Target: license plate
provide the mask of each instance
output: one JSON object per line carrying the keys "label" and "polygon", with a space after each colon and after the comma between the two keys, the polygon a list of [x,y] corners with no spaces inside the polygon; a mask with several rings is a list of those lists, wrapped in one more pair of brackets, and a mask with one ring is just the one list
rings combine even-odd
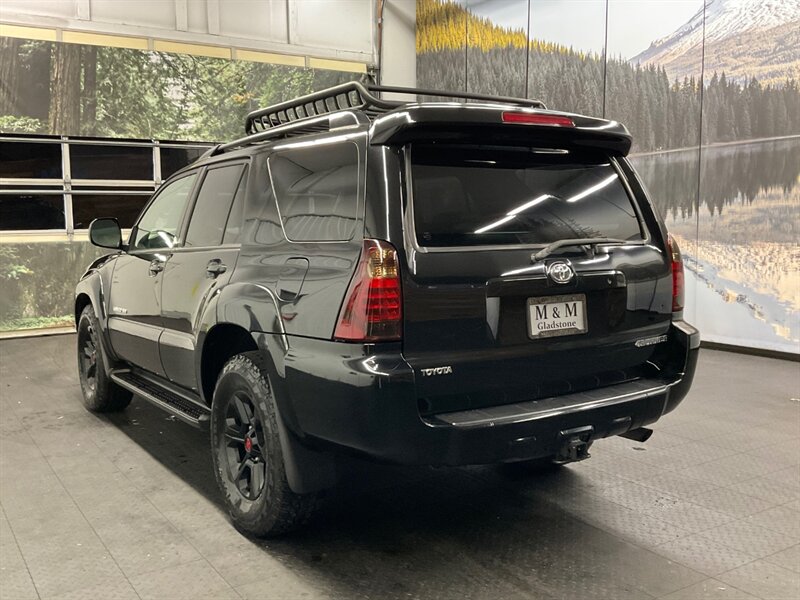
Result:
{"label": "license plate", "polygon": [[586,315],[586,298],[584,294],[537,297],[528,299],[528,332],[531,339],[579,334],[587,332]]}

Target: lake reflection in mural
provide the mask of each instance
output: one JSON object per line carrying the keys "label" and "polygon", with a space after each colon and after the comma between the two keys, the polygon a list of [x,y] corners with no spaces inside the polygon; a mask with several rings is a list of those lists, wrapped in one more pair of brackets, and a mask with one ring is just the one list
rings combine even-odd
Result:
{"label": "lake reflection in mural", "polygon": [[800,247],[797,242],[800,226],[800,135],[790,139],[706,147],[701,152],[700,207],[695,207],[698,149],[636,156],[632,160],[648,187],[671,232],[676,235],[684,253],[687,272],[687,319],[701,327],[704,339],[741,344],[745,340],[760,347],[795,352],[800,348]]}

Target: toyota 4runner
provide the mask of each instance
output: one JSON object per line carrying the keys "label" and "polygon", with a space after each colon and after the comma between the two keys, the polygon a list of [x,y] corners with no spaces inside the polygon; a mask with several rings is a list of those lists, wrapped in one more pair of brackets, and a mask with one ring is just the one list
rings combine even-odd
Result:
{"label": "toyota 4runner", "polygon": [[[80,379],[85,405],[92,411],[123,410],[135,394],[194,426],[209,428],[215,475],[235,525],[254,535],[276,535],[302,523],[317,504],[320,493],[337,482],[337,462],[346,454],[397,464],[567,463],[587,458],[590,445],[599,438],[621,435],[643,441],[652,432],[644,427],[674,409],[687,394],[696,365],[700,334],[683,320],[683,268],[680,254],[627,158],[632,137],[618,122],[552,111],[532,100],[366,86],[350,83],[250,113],[243,139],[217,146],[165,182],[147,204],[124,244],[115,219],[96,219],[89,228],[92,243],[115,251],[93,262],[78,284],[75,299]],[[447,96],[449,101],[403,102],[378,96],[387,93]]]}

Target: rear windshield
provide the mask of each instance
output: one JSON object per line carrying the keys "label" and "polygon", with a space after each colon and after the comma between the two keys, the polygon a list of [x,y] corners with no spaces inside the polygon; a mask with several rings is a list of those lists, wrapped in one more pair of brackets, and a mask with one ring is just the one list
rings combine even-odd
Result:
{"label": "rear windshield", "polygon": [[584,153],[528,148],[426,144],[414,144],[411,150],[412,185],[415,227],[418,244],[427,247],[491,245],[546,244],[565,239],[602,237],[629,240],[642,240],[642,232],[636,212],[617,171],[608,157],[598,153]]}

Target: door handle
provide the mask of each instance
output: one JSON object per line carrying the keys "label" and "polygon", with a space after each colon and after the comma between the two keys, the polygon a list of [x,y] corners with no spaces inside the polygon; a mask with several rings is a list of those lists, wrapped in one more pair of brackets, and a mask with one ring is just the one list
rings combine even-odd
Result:
{"label": "door handle", "polygon": [[222,263],[220,259],[211,259],[207,265],[206,272],[206,276],[209,278],[214,278],[227,271],[227,266]]}
{"label": "door handle", "polygon": [[149,276],[153,277],[164,270],[164,261],[159,259],[155,259],[150,262],[149,269]]}

